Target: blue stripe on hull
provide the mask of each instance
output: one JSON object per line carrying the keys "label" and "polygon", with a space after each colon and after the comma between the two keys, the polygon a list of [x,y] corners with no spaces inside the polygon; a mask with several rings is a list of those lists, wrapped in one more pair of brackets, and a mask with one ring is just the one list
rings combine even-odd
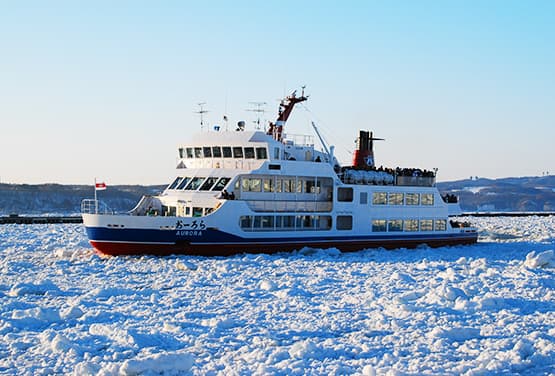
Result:
{"label": "blue stripe on hull", "polygon": [[262,252],[267,253],[299,249],[305,246],[319,248],[334,247],[348,251],[376,247],[392,248],[407,247],[415,247],[423,243],[433,246],[464,244],[471,244],[477,241],[477,233],[439,234],[370,235],[362,236],[309,236],[301,238],[266,237],[252,238],[243,238],[213,229],[179,231],[181,230],[117,229],[86,227],[87,233],[92,245],[103,253],[114,255],[119,254],[168,254],[177,253],[209,255],[225,255],[246,252]]}

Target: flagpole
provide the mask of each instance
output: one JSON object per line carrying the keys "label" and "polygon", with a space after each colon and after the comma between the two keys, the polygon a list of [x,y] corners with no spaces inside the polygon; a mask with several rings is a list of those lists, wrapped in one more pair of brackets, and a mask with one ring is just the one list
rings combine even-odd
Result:
{"label": "flagpole", "polygon": [[97,188],[96,183],[97,181],[95,176],[94,181],[94,191],[95,209],[95,214],[98,214],[98,209],[97,192]]}

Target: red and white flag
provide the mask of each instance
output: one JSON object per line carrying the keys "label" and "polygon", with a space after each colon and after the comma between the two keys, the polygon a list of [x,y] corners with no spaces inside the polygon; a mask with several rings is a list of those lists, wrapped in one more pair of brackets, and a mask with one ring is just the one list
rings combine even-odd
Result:
{"label": "red and white flag", "polygon": [[95,185],[95,190],[105,190],[107,187],[105,182],[96,182]]}

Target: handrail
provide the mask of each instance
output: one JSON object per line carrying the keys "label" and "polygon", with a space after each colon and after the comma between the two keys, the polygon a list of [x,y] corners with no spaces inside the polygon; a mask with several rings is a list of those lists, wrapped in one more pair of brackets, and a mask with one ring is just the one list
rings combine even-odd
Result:
{"label": "handrail", "polygon": [[103,202],[98,200],[92,199],[84,199],[81,203],[81,214],[106,214],[111,215],[115,213]]}

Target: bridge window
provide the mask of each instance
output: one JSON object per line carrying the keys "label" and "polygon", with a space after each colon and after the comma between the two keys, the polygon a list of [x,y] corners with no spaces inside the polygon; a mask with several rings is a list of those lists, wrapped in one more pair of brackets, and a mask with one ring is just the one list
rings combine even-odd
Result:
{"label": "bridge window", "polygon": [[224,188],[230,180],[230,178],[226,177],[221,177],[216,184],[212,189],[214,191],[220,191],[224,189]]}
{"label": "bridge window", "polygon": [[434,195],[432,194],[422,194],[421,197],[421,204],[424,205],[434,205]]}
{"label": "bridge window", "polygon": [[203,191],[207,191],[211,189],[218,179],[217,177],[208,177],[205,182],[200,186],[200,190]]}
{"label": "bridge window", "polygon": [[255,158],[255,154],[254,149],[253,147],[245,147],[244,150],[244,155],[246,159],[253,159]]}
{"label": "bridge window", "polygon": [[375,205],[383,205],[387,204],[387,193],[385,192],[374,192],[372,196],[372,204]]}
{"label": "bridge window", "polygon": [[184,157],[184,150],[183,148],[179,148],[178,150],[179,152],[179,158],[183,159]]}
{"label": "bridge window", "polygon": [[256,158],[260,160],[264,160],[267,159],[267,149],[264,147],[257,147],[256,150]]}
{"label": "bridge window", "polygon": [[178,177],[168,186],[170,187],[166,188],[172,190],[176,188],[179,183],[180,183],[183,178],[182,177]]}
{"label": "bridge window", "polygon": [[212,154],[214,158],[221,158],[222,156],[221,147],[217,146],[213,146],[212,149]]}
{"label": "bridge window", "polygon": [[222,146],[223,157],[226,158],[231,158],[232,156],[232,152],[231,147],[225,146],[223,148]]}
{"label": "bridge window", "polygon": [[202,148],[200,147],[196,147],[195,146],[194,151],[195,158],[202,158]]}
{"label": "bridge window", "polygon": [[205,179],[204,177],[194,177],[185,188],[185,190],[196,190],[200,187],[202,183]]}
{"label": "bridge window", "polygon": [[233,157],[236,158],[243,158],[243,151],[242,147],[233,147]]}
{"label": "bridge window", "polygon": [[184,150],[186,150],[186,157],[190,159],[192,159],[194,156],[193,152],[193,148],[189,147],[188,147]]}
{"label": "bridge window", "polygon": [[179,190],[183,189],[187,184],[190,180],[190,178],[186,177],[184,178],[183,178],[181,182],[179,184],[176,189]]}
{"label": "bridge window", "polygon": [[212,157],[211,148],[212,147],[203,147],[203,154],[205,158],[210,158]]}
{"label": "bridge window", "polygon": [[405,201],[406,205],[419,205],[419,194],[417,193],[407,193],[405,196]]}

